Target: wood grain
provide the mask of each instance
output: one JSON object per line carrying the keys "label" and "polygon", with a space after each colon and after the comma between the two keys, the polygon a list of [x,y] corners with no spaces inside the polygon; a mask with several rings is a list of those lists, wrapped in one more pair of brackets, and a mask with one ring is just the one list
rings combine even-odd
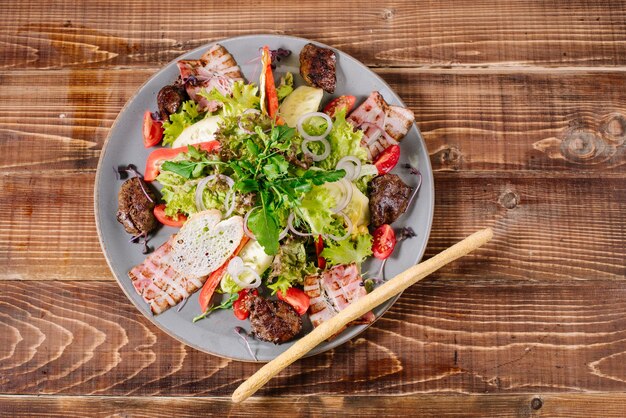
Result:
{"label": "wood grain", "polygon": [[[626,391],[626,288],[623,283],[608,280],[543,282],[492,280],[469,277],[465,279],[425,280],[408,290],[376,324],[351,342],[329,352],[298,361],[260,391],[259,396],[320,395],[357,395],[429,393],[506,393],[596,391]],[[229,396],[236,387],[260,366],[254,364],[234,362],[207,355],[185,346],[159,331],[131,305],[115,282],[38,282],[2,281],[0,285],[0,386],[4,394],[177,395]],[[457,268],[468,263],[456,262]]]}
{"label": "wood grain", "polygon": [[[455,173],[440,173],[435,182],[436,196],[434,220],[426,255],[430,257],[480,228],[493,226],[496,236],[489,249],[479,250],[480,258],[471,256],[463,269],[443,268],[442,277],[482,277],[501,280],[523,280],[548,281],[560,279],[589,280],[603,279],[624,280],[626,253],[626,238],[622,229],[614,227],[626,223],[626,212],[622,209],[626,197],[626,182],[621,178],[610,179],[576,178],[557,179],[534,177],[522,178],[478,177],[460,177]],[[75,173],[62,175],[45,172],[35,176],[25,173],[0,175],[0,212],[14,214],[10,217],[0,217],[0,257],[4,260],[0,280],[112,280],[97,239],[92,210],[93,188],[93,173]]]}
{"label": "wood grain", "polygon": [[174,415],[181,417],[195,417],[209,414],[224,416],[265,416],[270,410],[274,416],[307,417],[341,416],[392,417],[404,417],[409,416],[432,417],[456,416],[469,417],[544,417],[567,418],[599,416],[606,418],[622,418],[626,407],[626,394],[621,394],[530,394],[526,395],[478,395],[468,396],[446,395],[414,395],[399,397],[373,396],[347,396],[263,397],[253,398],[242,405],[236,405],[224,398],[212,397],[207,398],[179,397],[174,398],[158,397],[87,397],[65,396],[0,396],[0,401],[7,413],[14,417],[47,415],[65,417],[71,411],[82,417],[101,416],[166,417]]}
{"label": "wood grain", "polygon": [[276,33],[305,37],[329,44],[351,54],[367,64],[381,66],[517,66],[521,65],[564,66],[625,65],[626,45],[624,38],[616,35],[624,32],[625,12],[624,2],[555,1],[548,5],[542,1],[466,1],[421,3],[407,0],[377,3],[353,1],[298,2],[297,13],[293,2],[281,0],[262,5],[256,3],[229,0],[218,2],[190,1],[183,7],[176,3],[157,1],[128,2],[118,0],[104,3],[97,1],[77,3],[65,0],[57,2],[47,11],[29,2],[11,3],[10,12],[0,16],[0,25],[4,30],[0,38],[0,68],[28,68],[160,66],[188,50],[219,38],[256,33]]}
{"label": "wood grain", "polygon": [[[0,191],[0,291],[0,416],[132,416],[265,415],[321,416],[354,414],[366,416],[491,416],[621,417],[626,415],[626,154],[626,1],[463,0],[454,2],[396,0],[383,2],[294,2],[275,0],[270,3],[223,1],[155,2],[49,0],[0,3],[6,13],[0,14]],[[406,292],[381,320],[353,341],[330,352],[296,363],[249,402],[237,408],[228,401],[231,392],[259,366],[220,359],[192,350],[159,331],[130,304],[112,278],[98,246],[92,211],[94,168],[111,125],[124,104],[150,75],[180,54],[219,38],[265,32],[307,37],[339,48],[374,68],[411,107],[427,143],[436,177],[436,210],[427,258],[477,229],[491,225],[497,233],[491,246],[441,271]]]}
{"label": "wood grain", "polygon": [[[500,172],[497,176],[544,175],[548,171],[565,176],[626,176],[626,98],[622,93],[626,80],[626,71],[522,72],[459,70],[379,69],[379,73],[406,102],[415,113],[417,122],[425,138],[435,171],[476,172]],[[0,164],[0,172],[25,172],[59,170],[93,170],[110,126],[125,103],[155,70],[80,70],[0,72]],[[39,93],[33,98],[33,88]]]}

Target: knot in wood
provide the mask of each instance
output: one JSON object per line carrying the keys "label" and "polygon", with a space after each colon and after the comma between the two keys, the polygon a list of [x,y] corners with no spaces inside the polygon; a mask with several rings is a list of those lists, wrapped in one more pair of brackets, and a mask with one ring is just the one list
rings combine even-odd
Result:
{"label": "knot in wood", "polygon": [[531,408],[534,410],[538,410],[543,406],[543,402],[542,401],[539,397],[536,397],[531,400]]}
{"label": "knot in wood", "polygon": [[395,15],[395,9],[388,9],[384,8],[382,12],[382,19],[385,20],[392,20]]}
{"label": "knot in wood", "polygon": [[501,194],[498,200],[500,205],[507,209],[514,209],[520,202],[520,197],[514,192],[509,190]]}
{"label": "knot in wood", "polygon": [[613,142],[617,145],[620,145],[624,143],[626,139],[626,118],[622,115],[618,113],[613,113],[604,117],[601,123],[600,127],[600,131],[604,138],[605,138],[609,141]]}
{"label": "knot in wood", "polygon": [[567,161],[586,164],[594,164],[605,160],[607,156],[607,144],[599,137],[591,131],[577,128],[567,131],[561,144],[561,153]]}
{"label": "knot in wood", "polygon": [[441,165],[445,168],[451,168],[458,171],[462,155],[461,151],[455,147],[449,147],[440,151],[440,159]]}

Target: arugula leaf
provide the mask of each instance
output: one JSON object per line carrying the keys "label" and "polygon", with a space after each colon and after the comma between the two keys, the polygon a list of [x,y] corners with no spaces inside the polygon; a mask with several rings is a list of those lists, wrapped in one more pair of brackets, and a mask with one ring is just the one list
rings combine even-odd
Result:
{"label": "arugula leaf", "polygon": [[212,305],[208,307],[206,311],[200,315],[192,319],[194,323],[200,320],[205,318],[212,312],[216,310],[223,309],[230,309],[238,298],[239,297],[238,293],[233,293],[227,300],[216,306]]}
{"label": "arugula leaf", "polygon": [[246,193],[254,192],[259,190],[259,184],[256,180],[252,179],[244,179],[235,183],[234,188],[238,191],[245,194]]}
{"label": "arugula leaf", "polygon": [[279,229],[272,209],[269,203],[269,192],[262,190],[258,193],[261,201],[261,208],[251,213],[248,219],[248,226],[261,246],[262,246],[266,254],[271,255],[275,255],[278,251],[278,245]]}
{"label": "arugula leaf", "polygon": [[197,178],[201,176],[205,167],[211,165],[226,164],[215,159],[209,159],[206,152],[200,150],[200,149],[190,145],[187,152],[182,154],[182,159],[173,161],[164,161],[161,166],[161,171],[169,171],[177,174],[186,179]]}

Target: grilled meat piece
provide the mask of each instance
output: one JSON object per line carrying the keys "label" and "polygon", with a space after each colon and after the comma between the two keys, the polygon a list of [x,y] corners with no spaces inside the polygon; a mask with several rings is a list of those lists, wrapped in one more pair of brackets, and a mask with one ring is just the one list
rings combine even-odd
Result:
{"label": "grilled meat piece", "polygon": [[414,113],[409,109],[392,105],[388,105],[380,93],[374,90],[364,102],[351,113],[347,120],[356,128],[362,130],[364,134],[360,145],[366,147],[370,158],[375,159],[379,153],[388,147],[397,144],[408,132],[414,120]]}
{"label": "grilled meat piece", "polygon": [[173,236],[140,264],[132,268],[128,274],[137,293],[148,303],[153,314],[159,314],[182,301],[202,287],[207,277],[194,277],[180,273],[172,267],[172,247],[177,235]]}
{"label": "grilled meat piece", "polygon": [[207,93],[211,91],[215,88],[225,96],[229,96],[232,92],[232,87],[235,81],[243,81],[243,76],[235,60],[225,47],[215,43],[199,60],[179,60],[177,64],[179,68],[181,78],[185,85],[188,96],[198,103],[200,110],[213,112],[218,109],[221,103],[215,101],[210,101],[198,95],[204,88]]}
{"label": "grilled meat piece", "polygon": [[157,95],[157,103],[161,118],[167,122],[169,115],[177,112],[184,101],[187,100],[187,95],[184,89],[178,85],[167,85],[162,88]]}
{"label": "grilled meat piece", "polygon": [[[310,298],[309,317],[315,328],[323,322],[331,318],[355,301],[365,296],[366,292],[365,288],[361,285],[361,278],[355,263],[347,265],[339,265],[324,271],[318,275],[311,275],[304,278],[304,291]],[[352,322],[348,325],[364,324],[371,323],[375,320],[374,314],[370,311],[359,319]]]}
{"label": "grilled meat piece", "polygon": [[321,88],[329,93],[333,93],[336,85],[336,56],[333,50],[319,47],[311,43],[307,43],[303,48],[300,54],[300,74],[307,83],[312,86]]}
{"label": "grilled meat piece", "polygon": [[413,189],[405,184],[396,174],[386,174],[375,178],[371,181],[371,190],[369,204],[371,215],[371,223],[374,228],[378,227],[384,224],[392,224],[407,208]]}
{"label": "grilled meat piece", "polygon": [[[135,236],[146,235],[158,226],[158,222],[153,213],[156,199],[153,192],[149,189],[143,180],[138,177],[132,177],[123,183],[118,194],[118,204],[117,219],[124,227],[127,232]],[[149,195],[152,201],[149,200],[145,193]]]}
{"label": "grilled meat piece", "polygon": [[271,300],[255,295],[251,295],[246,302],[246,306],[250,313],[250,319],[252,331],[258,339],[270,342],[277,344],[286,342],[294,338],[302,330],[302,322],[301,318],[295,310],[286,302],[279,300]]}

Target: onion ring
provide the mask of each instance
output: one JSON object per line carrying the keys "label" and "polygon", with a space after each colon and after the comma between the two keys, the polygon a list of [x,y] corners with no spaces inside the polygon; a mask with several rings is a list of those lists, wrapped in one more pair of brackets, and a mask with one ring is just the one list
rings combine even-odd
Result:
{"label": "onion ring", "polygon": [[359,178],[362,168],[362,164],[360,160],[354,156],[346,156],[339,160],[336,166],[336,169],[344,169],[346,172],[346,176],[343,178],[348,180],[353,181]]}
{"label": "onion ring", "polygon": [[[332,129],[333,124],[331,118],[327,114],[320,112],[311,112],[303,115],[298,119],[296,126],[298,131],[303,138],[313,141],[323,139],[329,134]],[[322,135],[314,136],[308,134],[303,128],[304,122],[313,117],[321,117],[326,120],[327,124],[326,131]]]}
{"label": "onion ring", "polygon": [[324,237],[327,237],[334,240],[335,241],[342,241],[348,238],[352,234],[353,230],[353,224],[349,217],[343,212],[339,212],[344,218],[346,222],[347,226],[347,231],[345,235],[341,237],[338,237],[332,234],[328,234]]}
{"label": "onion ring", "polygon": [[299,231],[296,230],[293,225],[294,213],[292,212],[289,216],[287,222],[288,227],[290,231],[299,236],[306,237],[314,235],[311,233],[303,233]]}
{"label": "onion ring", "polygon": [[[320,139],[306,139],[302,142],[301,147],[303,153],[311,158],[313,161],[318,162],[323,160],[327,158],[330,154],[331,150],[330,144],[327,139],[322,138]],[[311,142],[321,142],[324,146],[324,150],[322,154],[316,154],[309,150],[308,145]]]}
{"label": "onion ring", "polygon": [[351,182],[344,178],[340,180],[339,179],[338,184],[343,188],[342,199],[330,210],[335,214],[336,214],[344,210],[348,206],[352,199],[353,193],[353,188]]}

